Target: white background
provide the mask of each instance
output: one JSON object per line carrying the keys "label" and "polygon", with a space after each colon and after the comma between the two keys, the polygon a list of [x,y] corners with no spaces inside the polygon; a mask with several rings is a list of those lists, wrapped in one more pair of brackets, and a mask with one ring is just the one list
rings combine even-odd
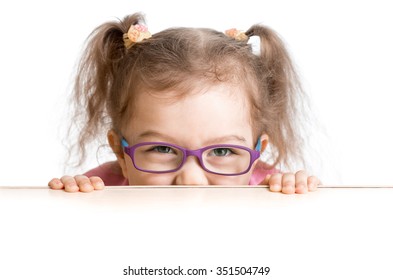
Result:
{"label": "white background", "polygon": [[393,136],[390,123],[393,118],[392,103],[393,86],[392,82],[393,44],[392,33],[393,19],[390,1],[288,1],[179,1],[117,1],[44,1],[24,1],[2,1],[0,5],[0,125],[1,129],[0,152],[0,186],[26,185],[45,185],[51,177],[62,176],[65,150],[61,144],[66,122],[67,97],[73,70],[85,38],[99,24],[127,14],[140,11],[146,14],[148,27],[152,33],[174,26],[211,27],[223,31],[232,27],[246,29],[255,23],[263,23],[273,28],[284,38],[297,66],[305,88],[311,99],[313,110],[319,121],[319,128],[315,132],[320,160],[315,161],[314,172],[321,177],[325,184],[336,185],[387,185],[393,182],[391,166]]}

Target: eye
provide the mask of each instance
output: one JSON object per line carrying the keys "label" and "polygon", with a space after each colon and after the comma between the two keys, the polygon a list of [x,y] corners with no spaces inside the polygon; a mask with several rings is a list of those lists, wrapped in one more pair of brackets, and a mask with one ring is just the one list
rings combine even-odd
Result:
{"label": "eye", "polygon": [[217,149],[213,149],[211,152],[213,156],[223,157],[224,156],[228,156],[232,154],[233,154],[232,150],[228,148],[215,148]]}
{"label": "eye", "polygon": [[165,146],[156,146],[151,149],[153,151],[155,151],[159,153],[164,153],[168,154],[170,153],[174,153],[174,151],[171,147]]}

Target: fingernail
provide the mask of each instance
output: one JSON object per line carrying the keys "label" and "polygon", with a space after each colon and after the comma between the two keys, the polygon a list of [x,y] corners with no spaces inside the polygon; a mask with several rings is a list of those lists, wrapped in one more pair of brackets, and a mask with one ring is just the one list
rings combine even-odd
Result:
{"label": "fingernail", "polygon": [[295,193],[295,187],[291,185],[284,185],[282,189],[282,192],[285,193],[291,193],[289,194]]}
{"label": "fingernail", "polygon": [[53,182],[54,186],[56,187],[60,187],[62,185],[60,181],[57,180]]}
{"label": "fingernail", "polygon": [[87,189],[92,188],[92,185],[87,183],[85,184],[83,184],[83,188]]}

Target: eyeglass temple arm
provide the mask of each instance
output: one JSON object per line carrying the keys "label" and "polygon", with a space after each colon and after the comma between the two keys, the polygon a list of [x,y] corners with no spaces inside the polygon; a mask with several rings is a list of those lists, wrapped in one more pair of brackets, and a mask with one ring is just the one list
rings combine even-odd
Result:
{"label": "eyeglass temple arm", "polygon": [[255,149],[257,151],[261,151],[261,139],[259,136]]}
{"label": "eyeglass temple arm", "polygon": [[129,145],[127,141],[123,138],[122,137],[121,144],[123,147],[128,147]]}

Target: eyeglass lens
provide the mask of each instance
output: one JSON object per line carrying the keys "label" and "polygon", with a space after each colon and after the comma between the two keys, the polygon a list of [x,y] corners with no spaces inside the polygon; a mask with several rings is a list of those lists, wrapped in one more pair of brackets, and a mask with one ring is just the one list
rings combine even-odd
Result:
{"label": "eyeglass lens", "polygon": [[[143,145],[136,148],[134,152],[134,164],[139,168],[147,171],[160,172],[175,170],[182,165],[184,158],[184,152],[176,147],[168,145]],[[212,172],[224,174],[235,174],[243,172],[249,168],[251,155],[247,150],[240,148],[224,146],[220,147],[216,147],[209,149],[203,151],[201,158],[205,169]]]}

